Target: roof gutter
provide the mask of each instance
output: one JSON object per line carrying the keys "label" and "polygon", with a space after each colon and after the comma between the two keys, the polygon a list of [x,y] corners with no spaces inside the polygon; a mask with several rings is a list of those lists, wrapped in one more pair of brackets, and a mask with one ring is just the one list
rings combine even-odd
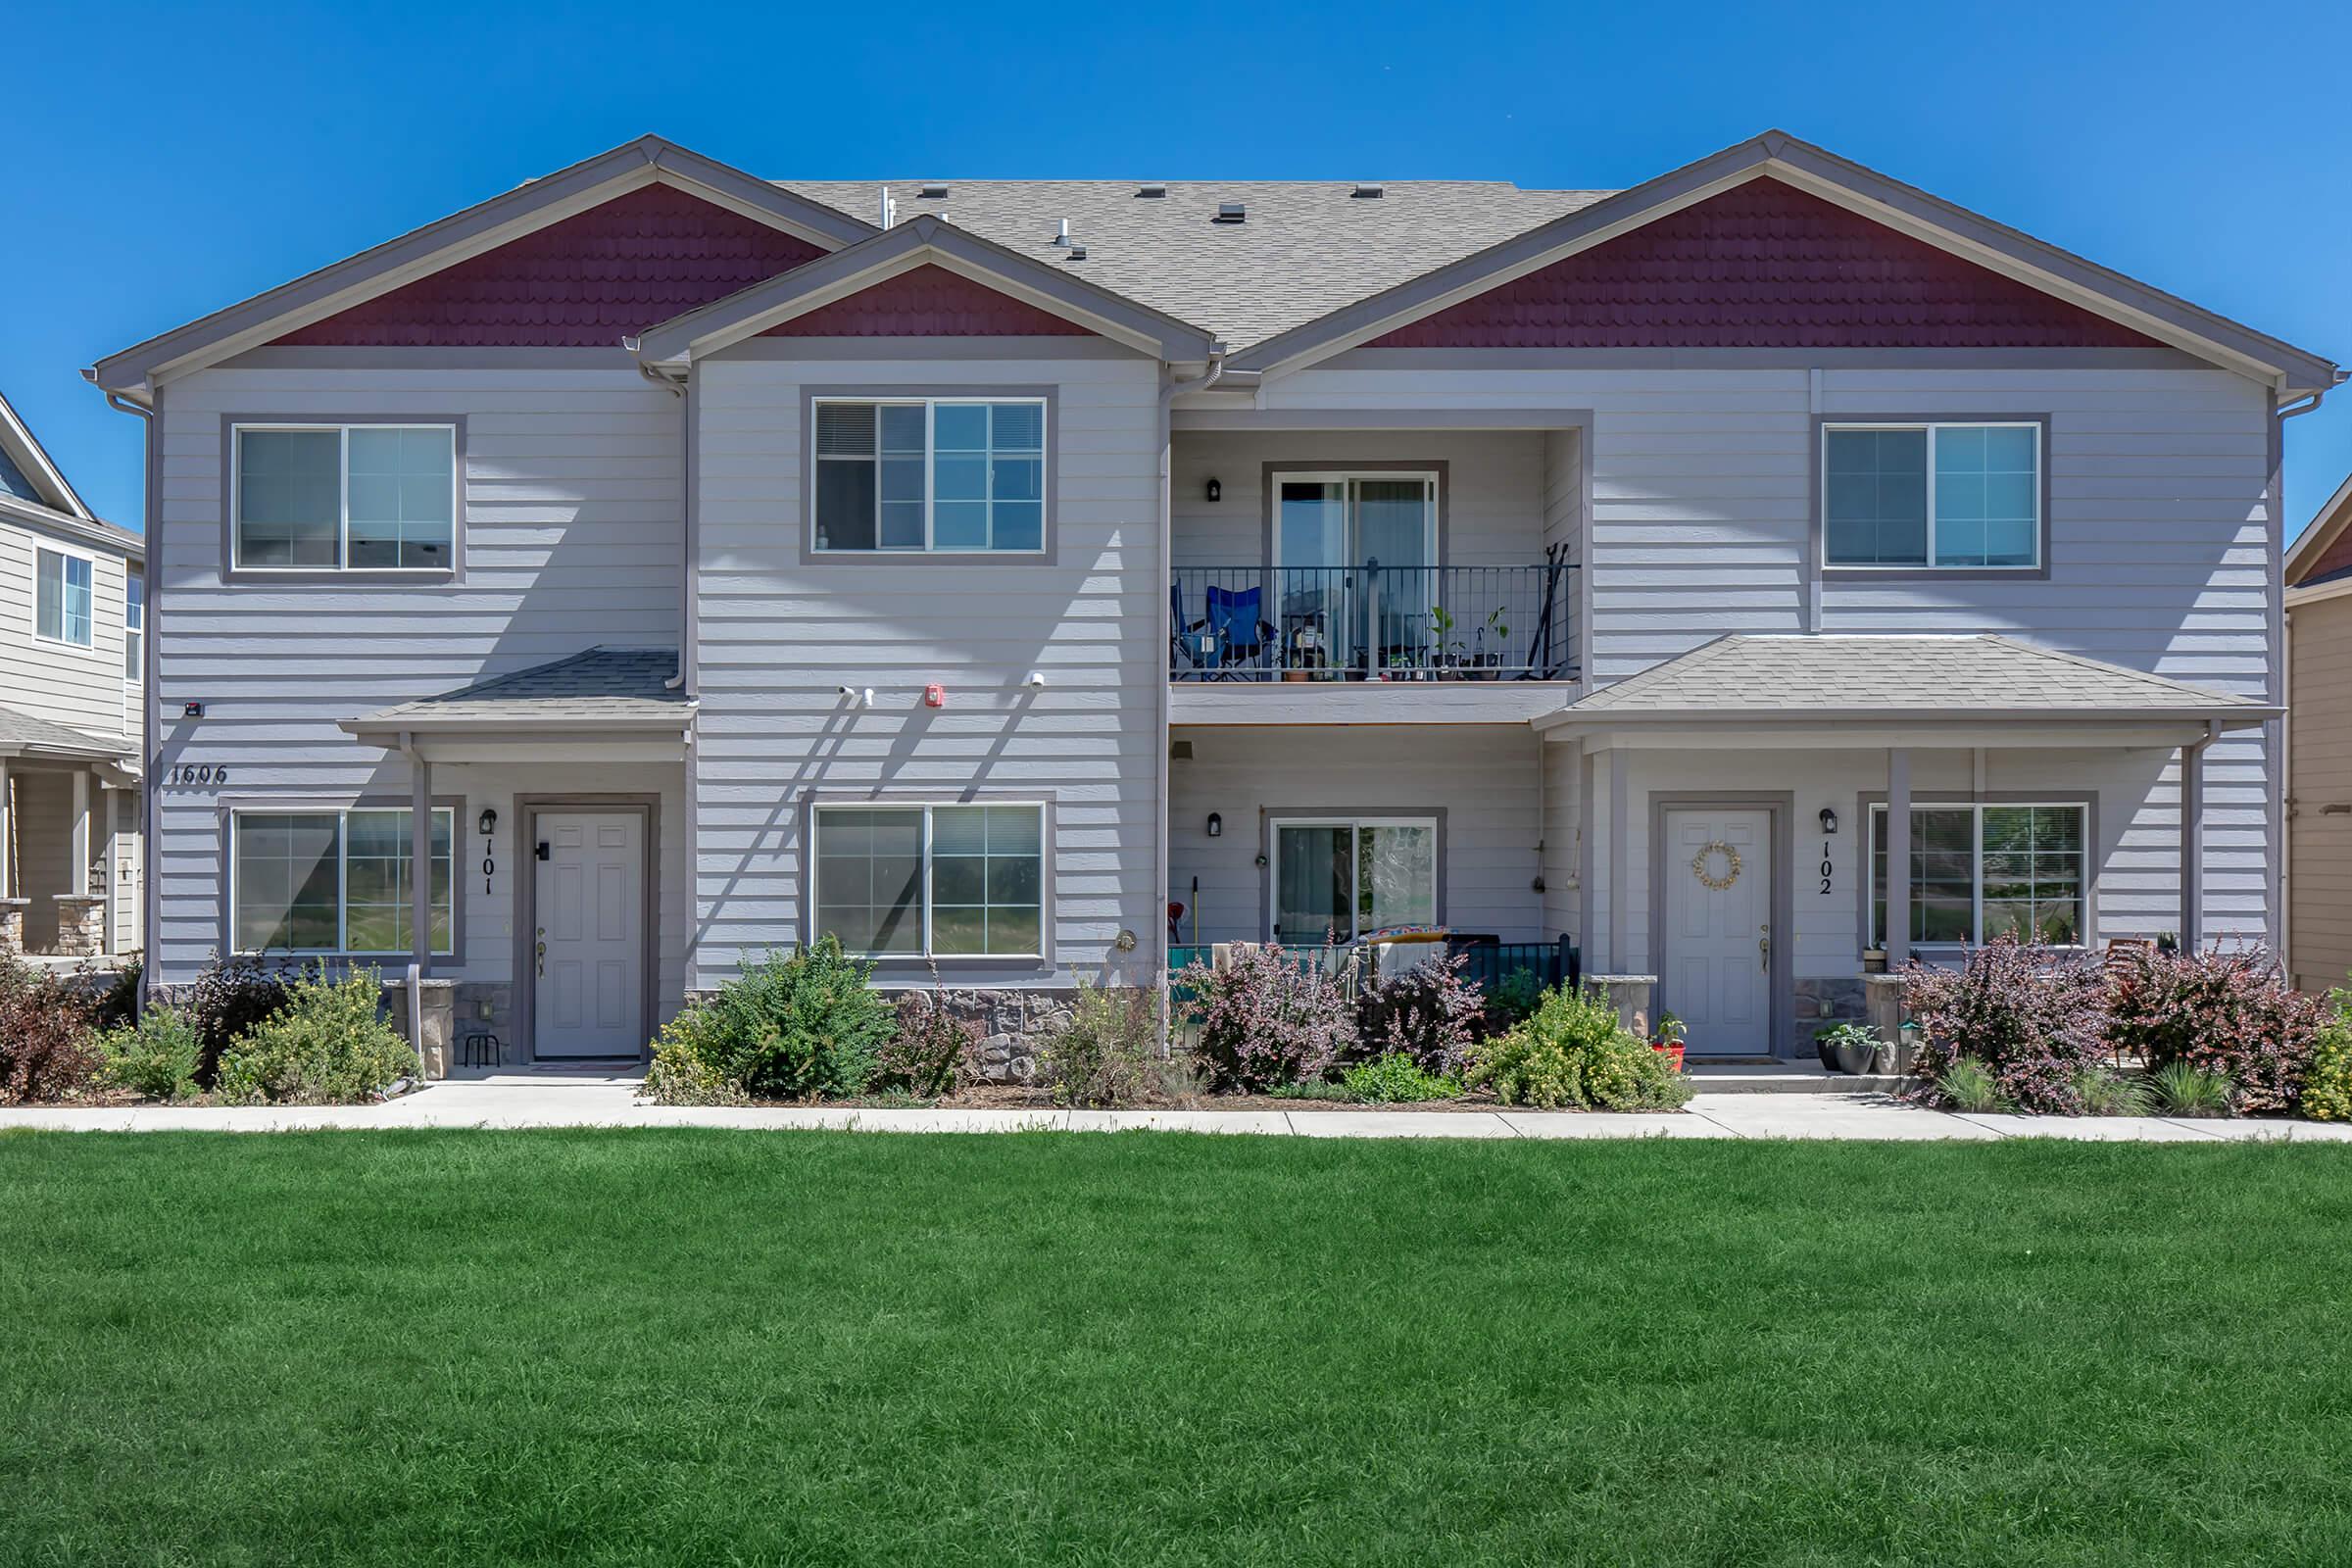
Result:
{"label": "roof gutter", "polygon": [[[1156,1014],[1159,1054],[1168,1056],[1172,991],[1166,971],[1167,914],[1169,900],[1169,754],[1171,713],[1166,652],[1153,655],[1162,667],[1156,673],[1157,739],[1155,746],[1154,877],[1155,903],[1151,937],[1160,957],[1153,967],[1159,998]],[[1156,604],[1165,605],[1172,580],[1172,405],[1178,397],[1207,390],[1223,379],[1228,346],[1221,340],[1209,344],[1207,369],[1200,377],[1169,381],[1160,391],[1157,406],[1158,469],[1158,568]]]}

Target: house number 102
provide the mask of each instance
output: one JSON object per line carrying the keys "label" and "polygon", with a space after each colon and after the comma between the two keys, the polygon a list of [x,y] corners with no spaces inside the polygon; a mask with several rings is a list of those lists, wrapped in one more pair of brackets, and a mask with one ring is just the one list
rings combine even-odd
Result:
{"label": "house number 102", "polygon": [[1820,887],[1819,891],[1822,896],[1831,896],[1833,889],[1832,880],[1833,868],[1830,840],[1825,837],[1819,869]]}

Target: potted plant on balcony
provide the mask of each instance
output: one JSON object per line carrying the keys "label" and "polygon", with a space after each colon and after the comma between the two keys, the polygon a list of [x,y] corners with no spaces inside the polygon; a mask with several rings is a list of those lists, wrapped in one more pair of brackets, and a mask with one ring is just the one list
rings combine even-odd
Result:
{"label": "potted plant on balcony", "polygon": [[[1510,628],[1503,619],[1504,610],[1498,606],[1491,612],[1477,631],[1477,644],[1471,660],[1473,672],[1470,678],[1488,681],[1499,679]],[[1490,636],[1494,644],[1491,652],[1487,647]]]}
{"label": "potted plant on balcony", "polygon": [[1434,667],[1434,678],[1441,680],[1459,680],[1465,660],[1466,644],[1456,635],[1458,623],[1448,610],[1441,605],[1431,609],[1432,647],[1431,658]]}

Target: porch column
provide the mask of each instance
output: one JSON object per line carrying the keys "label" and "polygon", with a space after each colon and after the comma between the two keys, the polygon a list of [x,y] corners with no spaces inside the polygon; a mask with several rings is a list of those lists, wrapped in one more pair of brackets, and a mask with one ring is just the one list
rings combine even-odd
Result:
{"label": "porch column", "polygon": [[7,759],[0,757],[0,901],[13,895],[15,828],[13,814],[13,794]]}
{"label": "porch column", "polygon": [[[409,751],[412,769],[412,962],[417,975],[429,972],[431,954],[430,917],[430,843],[431,837],[430,765],[419,751]],[[418,1006],[422,999],[414,993],[411,998],[412,1006]]]}
{"label": "porch column", "polygon": [[97,838],[102,849],[101,873],[103,898],[102,916],[104,923],[98,946],[101,955],[116,953],[120,947],[117,922],[120,876],[118,834],[118,813],[114,789],[101,781],[97,801],[101,826]]}
{"label": "porch column", "polygon": [[1608,899],[1609,905],[1609,943],[1604,964],[1592,966],[1613,973],[1626,971],[1630,964],[1627,929],[1627,908],[1629,897],[1628,755],[1625,747],[1617,746],[1609,751],[1609,827],[1610,831]]}
{"label": "porch column", "polygon": [[2180,748],[2179,753],[2180,814],[2179,937],[2182,953],[2194,953],[2201,945],[2201,926],[2204,795],[2203,760],[2211,736]]}
{"label": "porch column", "polygon": [[89,768],[75,768],[72,774],[72,812],[70,820],[70,855],[66,890],[69,895],[83,896],[89,894],[88,877],[92,838],[91,804],[92,775]]}
{"label": "porch column", "polygon": [[1908,749],[1896,748],[1888,751],[1888,801],[1887,845],[1888,864],[1886,955],[1889,972],[1909,958],[1909,901],[1911,877],[1911,760]]}

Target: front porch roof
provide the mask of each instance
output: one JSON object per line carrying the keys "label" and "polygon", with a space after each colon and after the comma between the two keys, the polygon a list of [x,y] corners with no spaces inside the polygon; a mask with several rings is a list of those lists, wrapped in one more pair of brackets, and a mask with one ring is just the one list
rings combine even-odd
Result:
{"label": "front porch roof", "polygon": [[0,707],[0,758],[20,758],[29,760],[89,761],[113,763],[134,769],[138,749],[134,741],[100,737],[8,708]]}
{"label": "front porch roof", "polygon": [[1829,727],[2011,723],[2116,726],[2188,723],[2227,730],[2253,727],[2282,714],[2282,708],[1996,635],[1871,635],[1729,634],[1535,720],[1539,732],[1629,726],[1706,725]]}
{"label": "front porch roof", "polygon": [[695,703],[667,684],[679,669],[677,650],[599,648],[342,721],[338,727],[358,738],[390,748],[416,741],[465,742],[476,756],[480,746],[498,744],[548,747],[616,739],[661,740],[677,749],[693,720]]}

